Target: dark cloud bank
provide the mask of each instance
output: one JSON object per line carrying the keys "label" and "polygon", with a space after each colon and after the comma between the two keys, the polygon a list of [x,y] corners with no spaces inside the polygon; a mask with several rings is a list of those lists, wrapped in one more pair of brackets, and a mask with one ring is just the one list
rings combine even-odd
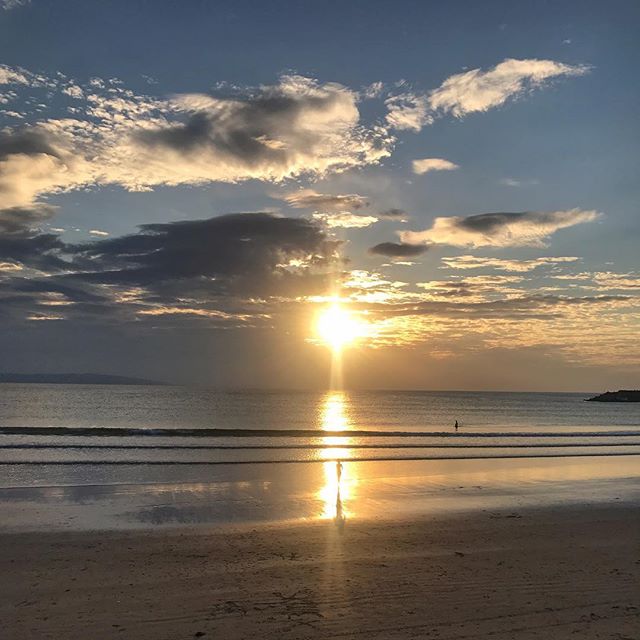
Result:
{"label": "dark cloud bank", "polygon": [[70,318],[92,312],[120,315],[125,310],[160,314],[167,308],[190,309],[206,317],[205,311],[217,310],[223,313],[238,313],[238,307],[246,304],[248,299],[264,299],[275,296],[293,296],[324,292],[327,285],[326,270],[333,263],[338,243],[330,239],[316,223],[302,218],[285,218],[266,213],[237,213],[209,219],[144,225],[137,234],[73,245],[64,243],[57,235],[40,233],[27,227],[10,234],[0,235],[0,259],[17,263],[23,269],[0,276],[0,294],[5,317],[13,311],[17,319],[35,310]]}
{"label": "dark cloud bank", "polygon": [[415,257],[424,254],[428,249],[428,247],[424,245],[416,245],[404,243],[384,242],[371,247],[369,250],[370,254],[384,256],[390,258],[404,258]]}

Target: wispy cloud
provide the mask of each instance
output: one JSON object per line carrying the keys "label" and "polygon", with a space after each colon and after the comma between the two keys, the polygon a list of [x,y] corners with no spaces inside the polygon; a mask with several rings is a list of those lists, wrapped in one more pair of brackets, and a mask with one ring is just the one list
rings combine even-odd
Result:
{"label": "wispy cloud", "polygon": [[0,9],[5,10],[11,10],[23,6],[30,4],[31,0],[0,0]]}
{"label": "wispy cloud", "polygon": [[528,90],[542,87],[551,79],[566,76],[580,76],[588,72],[590,68],[586,65],[570,65],[552,60],[530,59],[507,59],[486,72],[476,69],[454,75],[444,81],[442,85],[429,94],[429,106],[435,111],[451,114],[456,117],[461,117],[474,112],[482,112],[503,105],[507,100],[520,96]]}
{"label": "wispy cloud", "polygon": [[519,187],[534,186],[539,184],[539,180],[535,179],[519,179],[508,177],[503,178],[499,181],[501,185],[517,188]]}
{"label": "wispy cloud", "polygon": [[459,118],[475,112],[484,112],[503,105],[509,100],[517,98],[534,89],[542,88],[554,79],[562,77],[580,76],[586,74],[591,68],[587,65],[571,65],[551,60],[537,59],[507,59],[487,71],[478,68],[450,76],[437,88],[426,94],[407,90],[386,100],[388,125],[392,128],[417,132],[425,126],[433,123],[437,116],[450,115]]}
{"label": "wispy cloud", "polygon": [[388,111],[386,117],[386,122],[391,128],[399,130],[407,130],[417,132],[421,130],[424,126],[433,122],[433,116],[428,113],[428,101],[426,97],[421,95],[410,92],[406,92],[399,95],[393,96],[387,99],[385,103]]}
{"label": "wispy cloud", "polygon": [[398,208],[390,208],[392,209],[387,209],[376,214],[381,219],[397,221],[402,222],[406,222],[409,216],[405,210]]}
{"label": "wispy cloud", "polygon": [[358,210],[370,205],[366,197],[356,194],[327,194],[319,193],[311,189],[303,189],[283,196],[283,198],[290,206],[297,208],[306,208],[320,210],[342,211],[349,210]]}
{"label": "wispy cloud", "polygon": [[487,269],[487,268],[510,272],[529,272],[542,266],[551,266],[566,263],[572,263],[580,260],[580,258],[568,256],[554,257],[542,257],[528,260],[506,259],[487,257],[478,257],[470,255],[464,255],[452,257],[443,257],[441,260],[444,265],[449,268],[458,270]]}

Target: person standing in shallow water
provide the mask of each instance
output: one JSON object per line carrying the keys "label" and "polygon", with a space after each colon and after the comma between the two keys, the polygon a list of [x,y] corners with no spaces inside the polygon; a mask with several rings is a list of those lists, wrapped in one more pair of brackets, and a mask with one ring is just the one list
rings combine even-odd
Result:
{"label": "person standing in shallow water", "polygon": [[457,432],[459,428],[459,424],[457,420],[455,420],[455,422],[454,427],[456,432]]}
{"label": "person standing in shallow water", "polygon": [[341,497],[341,489],[340,485],[342,472],[342,462],[338,459],[336,462],[337,490],[336,495],[336,512],[334,522],[339,531],[342,532],[344,528],[346,518],[343,509]]}

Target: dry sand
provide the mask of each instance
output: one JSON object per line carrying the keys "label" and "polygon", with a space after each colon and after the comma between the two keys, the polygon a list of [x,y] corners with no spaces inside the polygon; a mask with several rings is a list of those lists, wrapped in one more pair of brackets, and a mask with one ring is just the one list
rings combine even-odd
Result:
{"label": "dry sand", "polygon": [[3,640],[119,638],[165,640],[200,638],[353,638],[524,639],[603,638],[627,640],[640,638],[640,511],[631,505],[611,507],[571,507],[511,512],[479,512],[408,521],[348,522],[341,534],[330,521],[286,526],[121,532],[8,534],[0,536],[0,612]]}

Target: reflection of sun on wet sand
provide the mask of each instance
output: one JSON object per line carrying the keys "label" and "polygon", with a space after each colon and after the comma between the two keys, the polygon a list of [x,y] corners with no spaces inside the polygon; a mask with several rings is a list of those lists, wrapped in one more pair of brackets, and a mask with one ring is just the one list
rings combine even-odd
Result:
{"label": "reflection of sun on wet sand", "polygon": [[[352,515],[347,508],[346,504],[351,496],[351,490],[357,483],[357,479],[352,475],[353,471],[348,463],[340,462],[339,468],[336,461],[343,461],[352,456],[352,450],[347,447],[352,443],[352,438],[345,436],[326,436],[321,439],[328,448],[320,450],[320,456],[323,461],[324,483],[319,492],[319,496],[322,501],[323,507],[322,518],[334,518],[337,524],[342,525],[347,516]],[[350,427],[346,394],[341,391],[332,391],[327,393],[321,406],[320,417],[320,423],[323,430],[330,431],[348,431]]]}

